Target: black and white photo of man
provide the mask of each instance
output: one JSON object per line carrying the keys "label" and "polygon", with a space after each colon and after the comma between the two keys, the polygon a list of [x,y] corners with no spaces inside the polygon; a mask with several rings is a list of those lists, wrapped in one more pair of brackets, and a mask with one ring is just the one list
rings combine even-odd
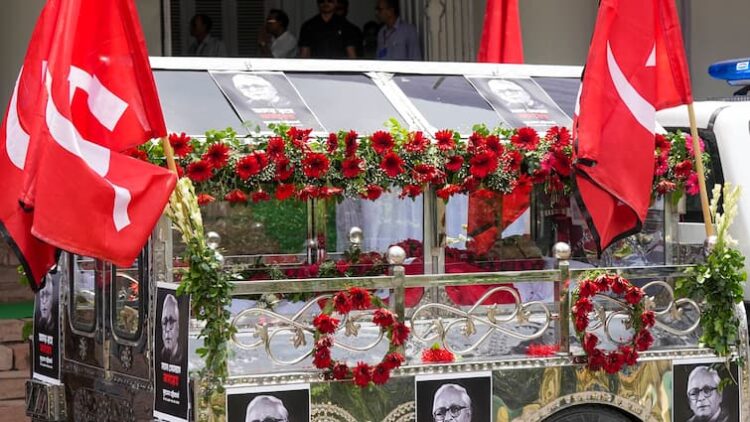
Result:
{"label": "black and white photo of man", "polygon": [[45,286],[37,292],[35,299],[34,325],[33,329],[34,341],[33,351],[34,357],[33,363],[34,377],[50,383],[60,382],[60,364],[59,360],[60,338],[58,319],[59,315],[59,285],[61,272],[49,274],[45,277]]}
{"label": "black and white photo of man", "polygon": [[468,79],[503,119],[512,127],[521,127],[528,126],[540,131],[545,131],[554,125],[569,126],[573,123],[571,118],[567,116],[545,91],[531,78],[517,78],[513,79],[485,77],[469,77]]}
{"label": "black and white photo of man", "polygon": [[182,351],[180,345],[180,335],[179,330],[180,314],[177,300],[173,294],[167,294],[163,303],[161,318],[162,341],[161,358],[162,361],[178,365],[182,357]]}
{"label": "black and white photo of man", "polygon": [[675,422],[739,422],[739,394],[737,385],[729,379],[737,379],[736,365],[732,364],[729,369],[724,363],[705,363],[692,365],[676,365],[674,370],[675,376],[674,394],[675,398]]}
{"label": "black and white photo of man", "polygon": [[212,76],[244,122],[251,128],[259,126],[262,131],[269,131],[269,124],[281,124],[311,128],[315,131],[323,131],[320,124],[283,73],[279,72],[218,72],[210,72]]}
{"label": "black and white photo of man", "polygon": [[416,384],[416,405],[417,411],[416,422],[482,422],[491,420],[491,377],[487,374],[461,374],[459,378],[442,378],[435,376],[417,377]]}
{"label": "black and white photo of man", "polygon": [[227,389],[227,422],[308,422],[310,418],[310,396],[309,385],[292,385],[268,387],[242,387]]}

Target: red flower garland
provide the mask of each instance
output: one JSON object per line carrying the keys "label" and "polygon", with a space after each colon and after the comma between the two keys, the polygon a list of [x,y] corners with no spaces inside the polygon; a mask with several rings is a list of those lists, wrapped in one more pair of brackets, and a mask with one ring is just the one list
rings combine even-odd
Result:
{"label": "red flower garland", "polygon": [[[631,366],[637,364],[638,352],[649,350],[654,340],[649,330],[655,323],[655,316],[653,311],[645,309],[642,300],[645,295],[643,290],[631,284],[629,280],[617,275],[604,274],[592,279],[584,279],[579,282],[574,294],[574,304],[571,310],[576,332],[588,358],[588,369],[595,371],[602,369],[611,374],[617,373],[626,365]],[[589,313],[595,310],[591,299],[597,294],[603,294],[611,291],[614,295],[622,297],[629,306],[629,318],[635,333],[628,344],[621,345],[615,350],[606,352],[597,347],[600,339],[594,334],[586,331],[589,323]]]}
{"label": "red flower garland", "polygon": [[[399,367],[404,363],[405,357],[398,351],[408,338],[410,330],[408,326],[398,321],[395,315],[384,307],[382,300],[365,289],[354,287],[344,291],[336,293],[332,300],[328,301],[321,314],[314,318],[313,323],[315,330],[314,334],[315,344],[312,351],[313,363],[317,368],[326,370],[324,375],[326,379],[342,380],[351,377],[354,383],[360,387],[367,387],[371,382],[380,385],[385,384],[390,377],[391,371]],[[333,334],[339,326],[340,320],[332,317],[333,310],[345,317],[353,310],[364,310],[369,308],[373,305],[377,307],[373,316],[372,322],[384,331],[389,341],[389,347],[388,351],[379,364],[372,366],[360,361],[354,368],[349,368],[345,362],[332,360],[331,355],[331,348],[333,344]]]}

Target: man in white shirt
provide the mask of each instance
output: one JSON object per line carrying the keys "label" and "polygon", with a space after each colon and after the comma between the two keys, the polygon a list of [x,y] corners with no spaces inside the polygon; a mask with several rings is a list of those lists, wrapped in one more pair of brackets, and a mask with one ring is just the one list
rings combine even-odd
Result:
{"label": "man in white shirt", "polygon": [[293,58],[297,56],[297,38],[288,30],[289,20],[288,16],[283,10],[277,9],[271,9],[266,20],[265,31],[261,31],[259,35],[259,45],[263,55],[278,58]]}
{"label": "man in white shirt", "polygon": [[190,35],[194,38],[188,48],[188,56],[207,57],[227,57],[227,52],[226,47],[222,41],[211,36],[210,33],[212,26],[212,21],[210,17],[204,14],[197,14],[190,20]]}

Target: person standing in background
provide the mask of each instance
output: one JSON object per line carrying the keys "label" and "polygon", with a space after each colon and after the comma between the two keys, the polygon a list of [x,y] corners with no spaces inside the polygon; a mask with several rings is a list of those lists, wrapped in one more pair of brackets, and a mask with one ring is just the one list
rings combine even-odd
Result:
{"label": "person standing in background", "polygon": [[297,38],[288,30],[289,22],[288,16],[283,10],[275,9],[271,9],[266,20],[266,23],[259,33],[259,46],[262,54],[267,57],[282,58],[293,58],[297,56]]}
{"label": "person standing in background", "polygon": [[348,14],[349,10],[349,0],[338,0],[337,5],[335,9],[335,13],[344,20],[347,28],[351,33],[354,38],[355,46],[357,57],[363,57],[363,34],[359,27],[354,24],[347,19]]}
{"label": "person standing in background", "polygon": [[356,41],[355,36],[348,27],[345,20],[335,13],[337,0],[317,0],[319,14],[308,20],[302,25],[298,44],[300,57],[305,58],[333,59],[350,58],[356,58]]}
{"label": "person standing in background", "polygon": [[211,36],[210,32],[212,28],[212,20],[208,15],[202,14],[197,14],[190,20],[190,35],[194,38],[188,48],[188,56],[209,57],[224,57],[228,56],[226,47],[222,41]]}
{"label": "person standing in background", "polygon": [[412,25],[403,21],[400,17],[400,7],[399,0],[378,0],[376,10],[376,15],[378,19],[383,25],[378,34],[377,43],[377,59],[386,60],[421,60],[422,58],[418,35],[416,28]]}

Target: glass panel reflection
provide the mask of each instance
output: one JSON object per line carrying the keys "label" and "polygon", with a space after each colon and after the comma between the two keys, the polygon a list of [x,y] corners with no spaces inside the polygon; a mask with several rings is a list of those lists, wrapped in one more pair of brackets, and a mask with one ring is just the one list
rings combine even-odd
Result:
{"label": "glass panel reflection", "polygon": [[73,327],[77,329],[90,332],[94,330],[96,321],[96,302],[95,285],[96,261],[90,258],[73,255],[72,257],[73,265],[71,266],[72,276],[71,291],[72,299],[71,303],[72,311],[72,318]]}
{"label": "glass panel reflection", "polygon": [[140,266],[142,261],[139,257],[130,268],[115,268],[114,280],[112,288],[113,298],[113,322],[115,333],[120,337],[128,339],[138,339],[140,332],[141,322],[143,307],[141,293],[145,280],[142,279],[145,273]]}

